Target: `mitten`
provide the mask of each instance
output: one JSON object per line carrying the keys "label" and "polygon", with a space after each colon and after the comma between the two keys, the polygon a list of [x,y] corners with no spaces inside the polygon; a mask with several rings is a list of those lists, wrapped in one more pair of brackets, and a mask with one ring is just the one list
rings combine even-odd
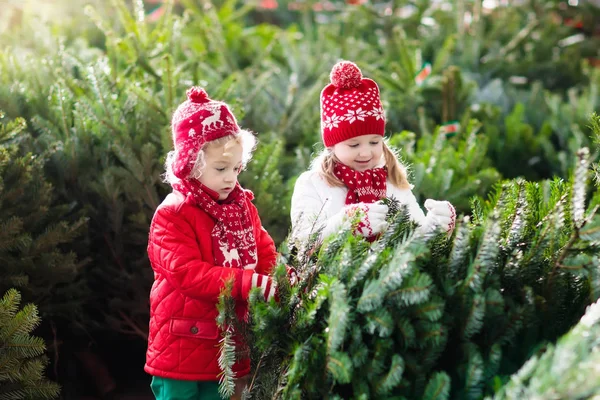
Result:
{"label": "mitten", "polygon": [[344,225],[351,222],[358,214],[361,218],[355,232],[367,238],[377,235],[385,231],[388,225],[385,219],[388,212],[388,206],[380,202],[370,204],[364,203],[353,204],[345,206],[342,210],[329,219],[323,233],[324,237],[338,231]]}
{"label": "mitten", "polygon": [[427,199],[424,204],[428,212],[425,225],[431,229],[436,229],[439,227],[447,232],[448,236],[450,236],[454,230],[456,218],[456,213],[454,208],[450,202],[446,201],[438,201],[430,199]]}
{"label": "mitten", "polygon": [[272,298],[277,296],[277,287],[276,283],[272,277],[262,274],[254,273],[252,276],[252,288],[259,287],[266,301],[268,301]]}

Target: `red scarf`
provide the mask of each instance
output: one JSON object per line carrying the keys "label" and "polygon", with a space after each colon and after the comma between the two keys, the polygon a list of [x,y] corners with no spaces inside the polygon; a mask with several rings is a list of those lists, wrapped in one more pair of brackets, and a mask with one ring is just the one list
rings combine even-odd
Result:
{"label": "red scarf", "polygon": [[386,196],[387,184],[387,170],[385,167],[381,168],[375,168],[360,172],[355,170],[340,163],[335,163],[334,168],[334,174],[339,179],[347,186],[348,190],[345,204],[369,203],[373,203],[380,200]]}
{"label": "red scarf", "polygon": [[219,195],[195,179],[188,179],[172,185],[174,189],[192,198],[197,205],[205,211],[216,221],[211,233],[213,245],[214,264],[228,267],[249,269],[254,268],[257,262],[257,247],[252,224],[246,204],[246,198],[252,199],[253,195],[250,191],[244,191],[238,183],[223,203],[217,202]]}

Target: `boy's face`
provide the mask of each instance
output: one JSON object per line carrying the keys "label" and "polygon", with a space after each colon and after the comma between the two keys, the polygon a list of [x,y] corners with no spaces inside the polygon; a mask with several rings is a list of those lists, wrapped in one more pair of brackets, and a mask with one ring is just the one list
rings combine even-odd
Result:
{"label": "boy's face", "polygon": [[333,150],[334,154],[341,163],[357,171],[362,172],[375,167],[380,163],[383,152],[383,137],[379,135],[364,135],[346,140],[333,146]]}
{"label": "boy's face", "polygon": [[221,145],[210,145],[204,148],[204,156],[206,165],[202,168],[199,180],[201,183],[219,194],[219,200],[225,200],[237,184],[237,178],[242,168],[242,161],[243,149],[241,144],[236,142]]}

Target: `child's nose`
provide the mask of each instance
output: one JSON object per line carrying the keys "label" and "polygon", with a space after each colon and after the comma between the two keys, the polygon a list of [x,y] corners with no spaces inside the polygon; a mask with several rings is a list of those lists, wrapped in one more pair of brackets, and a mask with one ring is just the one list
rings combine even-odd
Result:
{"label": "child's nose", "polygon": [[225,177],[225,182],[230,183],[235,181],[235,177],[238,175],[235,173],[228,173]]}

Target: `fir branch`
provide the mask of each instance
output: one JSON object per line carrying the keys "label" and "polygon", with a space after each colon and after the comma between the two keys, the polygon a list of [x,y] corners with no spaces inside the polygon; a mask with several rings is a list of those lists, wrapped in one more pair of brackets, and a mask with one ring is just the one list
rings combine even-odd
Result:
{"label": "fir branch", "polygon": [[372,312],[365,314],[366,318],[366,324],[365,329],[371,334],[378,332],[379,337],[388,337],[392,334],[394,326],[394,322],[391,313],[384,308],[380,308]]}
{"label": "fir branch", "polygon": [[482,294],[477,293],[470,299],[465,299],[469,302],[466,305],[466,317],[462,333],[464,339],[468,339],[472,336],[480,331],[483,325],[483,321],[485,316],[485,312],[486,302]]}
{"label": "fir branch", "polygon": [[416,317],[421,319],[425,319],[429,321],[434,322],[440,319],[444,313],[445,303],[442,298],[434,294],[427,302],[414,306],[413,313]]}
{"label": "fir branch", "polygon": [[390,369],[388,371],[381,379],[376,385],[376,393],[379,395],[383,395],[387,394],[400,384],[404,371],[405,366],[404,361],[400,355],[394,354],[392,358]]}
{"label": "fir branch", "polygon": [[400,305],[410,305],[419,304],[425,301],[428,297],[431,291],[433,284],[431,277],[428,274],[416,272],[405,281],[399,289],[389,292],[388,297],[396,302]]}
{"label": "fir branch", "polygon": [[527,216],[529,206],[527,201],[525,183],[523,180],[519,179],[516,183],[518,192],[518,197],[516,203],[517,207],[513,214],[512,222],[506,239],[506,245],[504,251],[509,252],[513,250],[517,244],[523,240],[523,234],[526,226]]}
{"label": "fir branch", "polygon": [[366,286],[357,304],[358,310],[362,312],[367,312],[375,309],[381,305],[386,296],[393,296],[397,288],[402,285],[404,279],[409,276],[414,267],[413,264],[416,257],[414,253],[408,250],[412,241],[409,240],[396,248],[389,262],[380,271],[378,278],[369,282]]}
{"label": "fir branch", "polygon": [[330,305],[330,312],[328,320],[328,326],[327,343],[328,353],[331,354],[337,350],[344,341],[346,335],[348,323],[350,322],[350,308],[348,302],[345,286],[339,281],[336,279],[330,283],[329,293]]}
{"label": "fir branch", "polygon": [[535,355],[523,365],[519,371],[513,375],[508,383],[495,395],[494,399],[499,400],[534,398],[559,398],[563,399],[592,398],[600,394],[600,383],[597,378],[597,367],[600,360],[600,354],[598,350],[598,336],[600,316],[600,303],[596,302],[588,308],[585,314],[574,328],[560,339],[555,345],[550,344],[544,353]]}
{"label": "fir branch", "polygon": [[327,369],[328,371],[334,379],[336,381],[342,384],[349,383],[352,378],[352,362],[347,353],[345,352],[334,351],[334,352],[328,354],[327,361]]}
{"label": "fir branch", "polygon": [[585,198],[587,186],[587,181],[589,165],[589,150],[586,148],[582,148],[577,153],[577,157],[578,161],[575,167],[573,179],[573,184],[571,204],[572,219],[577,231],[582,228],[585,223],[584,215],[585,209]]}
{"label": "fir branch", "polygon": [[468,358],[465,385],[465,393],[468,399],[477,399],[481,397],[484,372],[484,366],[483,359],[479,350],[474,344],[467,344],[465,350]]}
{"label": "fir branch", "polygon": [[404,343],[404,347],[414,346],[416,339],[416,333],[412,323],[408,318],[402,318],[398,320],[396,325],[399,332],[399,337]]}
{"label": "fir branch", "polygon": [[491,317],[504,314],[504,307],[505,303],[504,298],[499,290],[491,287],[486,290],[485,295],[485,317]]}
{"label": "fir branch", "polygon": [[467,259],[470,249],[470,238],[469,219],[468,217],[464,217],[461,223],[457,224],[456,232],[451,253],[450,254],[448,263],[450,275],[455,279],[458,279],[463,276]]}
{"label": "fir branch", "polygon": [[[579,232],[579,236],[582,240],[590,242],[600,242],[600,218],[591,218],[591,221],[588,217],[589,222],[585,224],[585,225]],[[596,210],[590,215],[596,216]]]}
{"label": "fir branch", "polygon": [[236,361],[236,346],[233,339],[234,331],[234,321],[236,321],[235,306],[235,301],[232,296],[234,282],[232,278],[225,281],[222,291],[219,296],[217,307],[219,313],[217,317],[217,323],[221,331],[221,338],[219,342],[219,353],[218,364],[220,369],[219,378],[219,393],[224,397],[229,397],[233,395],[235,390],[235,374],[233,371],[233,366]]}
{"label": "fir branch", "polygon": [[579,150],[577,154],[578,160],[575,170],[573,179],[572,196],[572,201],[571,208],[574,227],[568,242],[561,250],[560,254],[556,260],[548,279],[548,291],[551,291],[553,282],[558,268],[565,268],[564,261],[573,247],[580,237],[580,231],[586,224],[588,220],[584,219],[585,207],[585,192],[587,188],[587,180],[589,164],[589,150],[584,148]]}
{"label": "fir branch", "polygon": [[233,395],[235,391],[235,375],[232,368],[235,363],[235,343],[233,339],[233,334],[232,332],[233,328],[228,327],[223,333],[219,343],[219,353],[218,364],[221,371],[218,375],[219,379],[219,392],[222,397],[229,397]]}
{"label": "fir branch", "polygon": [[423,395],[422,400],[445,400],[449,399],[451,383],[450,378],[445,372],[435,372],[430,378],[426,387]]}
{"label": "fir branch", "polygon": [[9,289],[0,300],[0,398],[15,400],[35,398],[36,399],[52,399],[58,397],[60,389],[58,385],[45,379],[44,370],[47,365],[47,359],[43,355],[46,349],[45,342],[39,337],[30,336],[32,330],[40,323],[36,306],[30,304],[26,305],[19,311],[21,296],[15,289]]}
{"label": "fir branch", "polygon": [[389,259],[391,253],[389,249],[380,247],[379,245],[382,241],[378,241],[373,247],[358,269],[353,270],[353,275],[349,278],[348,288],[351,289],[358,285],[363,283],[365,279],[371,272],[376,270]]}
{"label": "fir branch", "polygon": [[484,381],[489,382],[497,373],[500,367],[500,362],[501,364],[503,354],[502,350],[502,346],[498,343],[494,343],[490,349],[488,356],[487,362],[485,363],[484,376]]}
{"label": "fir branch", "polygon": [[[463,288],[469,288],[475,292],[479,292],[483,290],[483,281],[489,269],[495,265],[497,256],[499,249],[497,245],[501,231],[500,222],[497,215],[493,215],[487,222],[488,225],[476,257],[474,261],[469,268],[469,272],[463,284]],[[497,207],[501,208],[502,204],[499,203]]]}

